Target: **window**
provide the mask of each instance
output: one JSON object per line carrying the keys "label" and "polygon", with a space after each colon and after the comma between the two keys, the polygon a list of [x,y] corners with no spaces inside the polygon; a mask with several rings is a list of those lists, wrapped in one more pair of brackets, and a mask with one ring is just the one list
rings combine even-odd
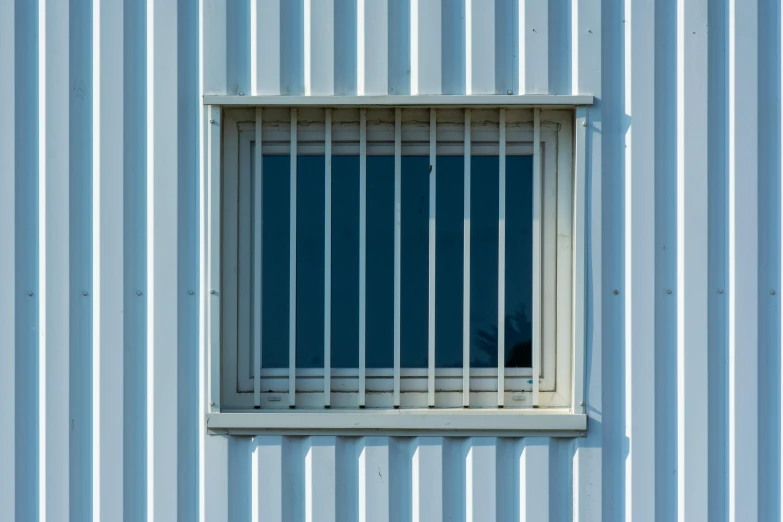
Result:
{"label": "window", "polygon": [[[259,428],[384,427],[377,419],[395,413],[471,419],[465,425],[481,429],[488,413],[514,427],[537,426],[522,414],[571,417],[582,424],[579,370],[574,338],[574,110],[543,110],[535,108],[306,107],[269,107],[211,109],[210,137],[222,139],[222,170],[210,173],[209,220],[210,279],[220,287],[208,300],[214,365],[220,366],[218,419],[210,427],[223,426],[230,414],[244,415],[241,425],[250,430],[249,412],[255,412]],[[544,423],[541,429],[557,431],[556,423]]]}

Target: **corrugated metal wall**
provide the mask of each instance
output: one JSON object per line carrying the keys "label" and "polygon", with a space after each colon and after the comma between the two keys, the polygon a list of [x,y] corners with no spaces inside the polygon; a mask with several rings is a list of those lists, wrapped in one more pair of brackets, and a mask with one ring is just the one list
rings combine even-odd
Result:
{"label": "corrugated metal wall", "polygon": [[[3,0],[0,30],[0,395],[6,416],[0,435],[0,520],[242,521],[247,520],[579,520],[781,520],[781,9],[774,0],[571,0],[204,0],[200,1]],[[587,154],[588,220],[586,399],[590,417],[588,437],[578,440],[421,438],[239,437],[206,436],[202,427],[203,357],[199,342],[199,177],[203,159],[200,93],[325,94],[509,93],[593,94]]]}

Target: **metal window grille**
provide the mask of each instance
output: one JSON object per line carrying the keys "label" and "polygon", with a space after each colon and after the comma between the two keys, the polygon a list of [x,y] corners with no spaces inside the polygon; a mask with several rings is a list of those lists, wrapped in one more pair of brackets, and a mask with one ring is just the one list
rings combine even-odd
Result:
{"label": "metal window grille", "polygon": [[[532,109],[314,108],[259,107],[251,109],[230,109],[221,114],[223,170],[219,180],[211,182],[210,208],[220,205],[220,224],[211,219],[211,245],[220,244],[220,320],[211,310],[212,324],[219,320],[222,372],[223,410],[263,409],[378,408],[527,408],[572,406],[573,302],[573,111]],[[359,156],[358,337],[358,368],[333,368],[331,363],[332,219],[332,157],[345,154]],[[480,155],[498,155],[497,273],[497,368],[471,368],[470,318],[471,294],[471,158]],[[402,162],[409,155],[429,156],[429,196],[427,338],[427,368],[401,367]],[[528,368],[507,368],[505,349],[506,202],[507,157],[515,155],[531,156],[533,165],[532,252],[532,362]],[[393,367],[368,369],[366,308],[367,286],[367,157],[380,154],[394,156],[393,268]],[[463,249],[462,324],[453,327],[462,329],[462,368],[436,368],[436,238],[438,178],[438,156],[452,154],[463,155]],[[323,313],[323,368],[297,368],[297,207],[298,159],[307,154],[323,155]],[[263,232],[264,155],[289,155],[288,233],[288,368],[269,368],[264,366],[262,274],[265,257]]]}

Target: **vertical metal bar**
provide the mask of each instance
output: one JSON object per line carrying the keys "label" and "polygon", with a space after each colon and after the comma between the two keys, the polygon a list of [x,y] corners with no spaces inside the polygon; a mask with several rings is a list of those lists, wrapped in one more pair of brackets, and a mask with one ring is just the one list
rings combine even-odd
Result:
{"label": "vertical metal bar", "polygon": [[573,271],[574,275],[573,292],[573,345],[574,355],[572,404],[573,412],[579,414],[584,413],[584,357],[585,335],[585,267],[586,207],[586,162],[587,107],[578,107],[576,113],[576,117],[574,165],[574,262]]}
{"label": "vertical metal bar", "polygon": [[498,226],[498,347],[498,380],[497,384],[498,400],[498,407],[504,407],[505,344],[505,254],[506,232],[506,115],[505,109],[499,109],[499,203]]}
{"label": "vertical metal bar", "polygon": [[253,262],[253,342],[255,366],[253,370],[254,380],[254,406],[259,409],[261,402],[261,394],[260,376],[262,365],[262,265],[263,261],[262,226],[263,193],[262,116],[262,108],[258,107],[256,111],[255,130],[254,175],[253,214],[253,229],[254,233],[253,244],[254,249]]}
{"label": "vertical metal bar", "polygon": [[433,107],[430,111],[430,151],[429,208],[429,256],[428,279],[428,407],[434,407],[435,378],[435,268],[436,238],[435,234],[436,206],[436,111]]}
{"label": "vertical metal bar", "polygon": [[359,231],[359,407],[363,408],[365,404],[366,358],[365,352],[366,348],[366,189],[367,185],[366,174],[366,109],[360,109],[360,200]]}
{"label": "vertical metal bar", "polygon": [[464,114],[464,203],[463,230],[463,318],[462,322],[463,358],[463,407],[469,407],[470,380],[470,261],[471,207],[470,203],[471,197],[471,109],[465,109]]}
{"label": "vertical metal bar", "polygon": [[292,107],[290,121],[290,201],[289,205],[290,213],[289,248],[289,407],[295,407],[296,353],[296,319],[297,279],[296,275],[297,265],[297,248],[296,241],[297,219],[297,109]]}
{"label": "vertical metal bar", "polygon": [[394,235],[394,381],[393,385],[394,407],[399,407],[400,403],[401,327],[401,108],[395,108],[395,117],[394,150],[395,158]]}
{"label": "vertical metal bar", "polygon": [[540,125],[540,109],[536,108],[534,112],[533,175],[533,288],[533,332],[532,355],[532,405],[537,408],[539,399],[539,390],[541,347],[541,294],[542,278],[541,259],[542,197]]}
{"label": "vertical metal bar", "polygon": [[324,406],[329,409],[331,394],[331,190],[332,182],[331,175],[332,153],[332,109],[325,109],[325,155],[324,230]]}

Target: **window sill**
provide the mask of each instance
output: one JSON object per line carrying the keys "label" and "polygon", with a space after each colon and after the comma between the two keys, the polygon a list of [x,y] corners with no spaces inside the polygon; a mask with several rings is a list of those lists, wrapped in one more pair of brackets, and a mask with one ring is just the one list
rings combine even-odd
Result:
{"label": "window sill", "polygon": [[215,413],[207,414],[207,429],[214,434],[235,434],[242,435],[265,434],[320,435],[365,435],[369,432],[375,435],[381,434],[397,436],[497,436],[508,437],[525,436],[580,437],[585,435],[587,427],[587,416],[583,414],[572,414],[566,409],[483,409],[467,410],[398,409],[394,410],[307,410],[255,412]]}

